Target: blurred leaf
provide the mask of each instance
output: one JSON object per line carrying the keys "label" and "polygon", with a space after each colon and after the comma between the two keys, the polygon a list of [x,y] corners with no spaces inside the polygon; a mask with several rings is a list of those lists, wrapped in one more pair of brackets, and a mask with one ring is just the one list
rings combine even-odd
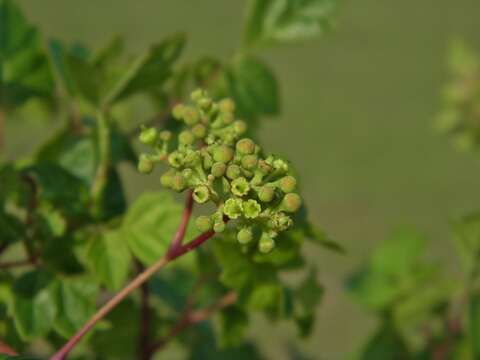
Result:
{"label": "blurred leaf", "polygon": [[315,319],[315,311],[323,298],[324,290],[317,280],[317,269],[311,269],[306,277],[297,289],[293,293],[294,306],[295,316],[298,328],[299,328],[300,336],[305,337],[311,333]]}
{"label": "blurred leaf", "polygon": [[59,209],[68,216],[76,216],[85,215],[87,210],[88,190],[83,182],[58,165],[51,163],[38,163],[23,170],[24,174],[31,177],[35,181],[37,189],[36,194],[37,198],[50,203],[56,208]]}
{"label": "blurred leaf", "polygon": [[103,220],[107,220],[122,215],[126,211],[127,205],[124,188],[118,171],[114,168],[110,168],[108,173],[106,186],[104,190],[105,194],[102,198],[103,201],[102,206],[101,216]]}
{"label": "blurred leaf", "polygon": [[24,340],[30,340],[45,335],[52,327],[57,311],[56,305],[51,290],[51,277],[46,273],[42,271],[32,271],[22,275],[14,284],[13,313],[16,327],[19,333]]}
{"label": "blurred leaf", "polygon": [[168,192],[152,192],[142,194],[131,206],[126,215],[122,226],[121,235],[136,257],[146,265],[151,264],[166,254],[172,238],[179,224],[182,211],[180,206]]}
{"label": "blurred leaf", "polygon": [[475,277],[477,276],[480,269],[480,212],[463,217],[454,224],[455,237],[463,262],[466,272]]}
{"label": "blurred leaf", "polygon": [[122,99],[137,93],[146,91],[159,86],[170,76],[173,64],[179,56],[185,44],[185,37],[182,33],[170,37],[159,44],[152,46],[149,51],[136,59],[125,73],[117,82],[105,97],[104,102],[107,104],[112,104]]}
{"label": "blurred leaf", "polygon": [[183,269],[175,268],[167,272],[160,273],[150,281],[150,287],[153,294],[157,295],[159,299],[175,311],[179,313],[185,309],[188,296],[191,295],[192,290],[197,280],[194,274],[188,271],[184,271]]}
{"label": "blurred leaf", "polygon": [[367,343],[358,359],[361,360],[402,360],[410,358],[404,341],[401,336],[395,329],[388,319],[383,321],[383,322],[371,339]]}
{"label": "blurred leaf", "polygon": [[33,97],[50,97],[53,87],[51,76],[47,60],[41,49],[37,31],[26,22],[18,7],[11,0],[0,0],[0,103],[2,107],[7,108],[11,106],[18,106]]}
{"label": "blurred leaf", "polygon": [[336,8],[337,0],[251,0],[249,4],[244,33],[244,40],[245,44],[251,47],[259,45],[263,46],[279,42],[290,41],[312,37],[322,33],[329,29],[332,24],[331,18]]}
{"label": "blurred leaf", "polygon": [[73,336],[90,317],[95,312],[96,304],[97,286],[90,278],[65,278],[56,280],[55,292],[54,292],[58,310],[57,317],[54,326],[59,333],[66,338]]}
{"label": "blurred leaf", "polygon": [[68,235],[61,237],[51,237],[47,238],[44,244],[41,255],[44,265],[48,270],[58,274],[71,275],[79,274],[83,272],[84,268],[76,257],[74,250],[74,237]]}
{"label": "blurred leaf", "polygon": [[130,270],[131,264],[131,256],[127,246],[119,232],[120,231],[109,231],[93,237],[89,242],[86,253],[86,262],[94,276],[110,290],[117,290],[122,287],[126,280]]}
{"label": "blurred leaf", "polygon": [[241,345],[245,340],[245,334],[248,324],[248,316],[246,312],[239,307],[233,306],[229,306],[220,313],[220,336],[219,343],[221,347],[232,347]]}
{"label": "blurred leaf", "polygon": [[0,244],[10,244],[23,238],[25,234],[25,229],[21,222],[14,217],[6,213],[0,207]]}
{"label": "blurred leaf", "polygon": [[265,115],[276,115],[279,111],[279,93],[277,81],[272,71],[266,64],[255,58],[250,57],[248,58],[241,58],[235,61],[226,71],[226,77],[229,91],[236,103],[239,114],[248,118]]}

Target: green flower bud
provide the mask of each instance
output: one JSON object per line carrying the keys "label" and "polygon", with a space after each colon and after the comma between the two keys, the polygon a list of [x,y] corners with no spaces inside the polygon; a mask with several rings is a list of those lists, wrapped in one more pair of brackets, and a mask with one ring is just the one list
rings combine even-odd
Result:
{"label": "green flower bud", "polygon": [[289,170],[289,166],[288,165],[284,160],[280,159],[277,159],[273,161],[273,166],[275,170],[279,171],[286,172]]}
{"label": "green flower bud", "polygon": [[257,191],[258,197],[262,202],[269,202],[273,200],[275,193],[275,188],[271,185],[264,185]]}
{"label": "green flower bud", "polygon": [[202,98],[203,99],[198,100],[198,105],[202,110],[206,111],[210,108],[212,104],[212,100],[210,98],[206,97]]}
{"label": "green flower bud", "polygon": [[195,108],[191,107],[185,107],[183,111],[183,118],[186,124],[191,126],[195,124],[199,121],[200,117],[200,115],[198,111]]}
{"label": "green flower bud", "polygon": [[273,169],[265,160],[259,160],[258,163],[258,170],[261,174],[266,175],[270,173]]}
{"label": "green flower bud", "polygon": [[250,188],[248,181],[243,177],[239,177],[239,178],[234,179],[231,184],[231,189],[232,193],[238,196],[243,196],[247,194],[249,192]]}
{"label": "green flower bud", "polygon": [[151,127],[152,128],[143,128],[140,134],[139,139],[143,144],[150,145],[154,145],[157,140],[157,131],[155,128]]}
{"label": "green flower bud", "polygon": [[213,165],[213,158],[207,153],[206,152],[203,156],[203,167],[206,169],[210,169]]}
{"label": "green flower bud", "polygon": [[172,112],[173,117],[178,120],[182,120],[184,115],[185,109],[186,109],[185,105],[181,104],[178,104],[173,107]]}
{"label": "green flower bud", "polygon": [[206,216],[199,216],[195,221],[196,226],[199,231],[204,232],[210,230],[212,227],[212,221],[210,217]]}
{"label": "green flower bud", "polygon": [[248,138],[244,138],[244,139],[239,140],[236,145],[236,148],[237,152],[243,155],[253,154],[255,150],[255,144],[252,140]]}
{"label": "green flower bud", "polygon": [[241,161],[242,167],[248,170],[253,170],[257,165],[258,161],[258,157],[255,155],[244,155]]}
{"label": "green flower bud", "polygon": [[192,183],[193,180],[195,176],[194,171],[190,168],[185,168],[181,173],[187,183],[188,184]]}
{"label": "green flower bud", "polygon": [[226,170],[226,165],[223,163],[221,162],[217,162],[213,164],[211,170],[211,174],[215,177],[220,177],[224,175]]}
{"label": "green flower bud", "polygon": [[233,113],[235,110],[235,103],[229,98],[225,98],[218,103],[219,109],[221,112],[228,113]]}
{"label": "green flower bud", "polygon": [[245,228],[241,228],[237,234],[237,239],[240,244],[247,244],[251,242],[253,238],[253,234],[252,229],[248,227],[243,227]]}
{"label": "green flower bud", "polygon": [[171,139],[172,135],[172,133],[170,131],[166,130],[159,132],[159,138],[163,141],[169,141]]}
{"label": "green flower bud", "polygon": [[185,189],[186,183],[184,178],[180,173],[176,173],[172,178],[171,183],[171,188],[176,191],[179,192],[183,191]]}
{"label": "green flower bud", "polygon": [[226,226],[225,222],[221,221],[219,222],[215,222],[213,229],[215,233],[219,233],[224,231]]}
{"label": "green flower bud", "polygon": [[193,191],[192,195],[194,200],[198,203],[204,203],[209,200],[210,196],[210,193],[208,187],[204,185],[199,185],[201,186],[197,186]]}
{"label": "green flower bud", "polygon": [[215,161],[220,162],[227,163],[231,161],[232,159],[234,154],[232,149],[231,148],[227,146],[222,145],[215,147],[215,148],[213,152],[213,157]]}
{"label": "green flower bud", "polygon": [[226,172],[226,176],[230,179],[233,179],[231,180],[238,178],[241,174],[241,169],[238,165],[232,164],[233,165],[229,165]]}
{"label": "green flower bud", "polygon": [[261,207],[259,203],[256,201],[252,199],[250,199],[243,203],[243,211],[246,218],[248,218],[253,219],[258,217],[261,211]]}
{"label": "green flower bud", "polygon": [[188,150],[186,156],[184,156],[183,160],[183,164],[186,164],[190,166],[194,166],[200,163],[201,159],[201,157],[198,151]]}
{"label": "green flower bud", "polygon": [[180,133],[178,138],[180,143],[184,145],[191,145],[193,144],[195,140],[194,136],[191,131],[185,130]]}
{"label": "green flower bud", "polygon": [[138,167],[138,171],[143,174],[148,174],[152,172],[154,167],[154,162],[145,154],[141,154],[139,160]]}
{"label": "green flower bud", "polygon": [[234,120],[234,115],[231,113],[222,113],[221,116],[221,120],[224,125],[226,125],[231,124]]}
{"label": "green flower bud", "polygon": [[172,184],[174,173],[172,170],[169,170],[160,177],[160,182],[162,185],[163,186],[168,188],[172,187]]}
{"label": "green flower bud", "polygon": [[288,212],[292,213],[297,211],[300,207],[302,203],[302,201],[299,195],[295,193],[289,193],[284,196],[284,197],[281,204],[281,208]]}
{"label": "green flower bud", "polygon": [[191,93],[191,99],[196,102],[199,102],[205,95],[205,91],[203,89],[199,88],[195,90]]}
{"label": "green flower bud", "polygon": [[206,134],[207,130],[204,124],[197,124],[192,128],[192,132],[195,137],[200,138],[204,138]]}
{"label": "green flower bud", "polygon": [[239,135],[240,135],[244,134],[247,130],[247,125],[244,121],[240,120],[236,120],[233,125],[234,127],[234,131]]}
{"label": "green flower bud", "polygon": [[285,176],[278,181],[278,184],[281,190],[285,193],[290,193],[294,191],[296,187],[296,179],[292,176]]}
{"label": "green flower bud", "polygon": [[223,210],[224,214],[228,216],[231,219],[236,219],[240,216],[241,216],[243,208],[241,199],[234,198],[230,198],[225,202]]}
{"label": "green flower bud", "polygon": [[168,160],[169,164],[173,167],[177,168],[183,165],[184,160],[184,156],[180,153],[176,151],[174,151],[169,155]]}
{"label": "green flower bud", "polygon": [[268,253],[272,251],[275,246],[275,242],[268,234],[264,233],[263,233],[258,243],[259,251],[263,253]]}

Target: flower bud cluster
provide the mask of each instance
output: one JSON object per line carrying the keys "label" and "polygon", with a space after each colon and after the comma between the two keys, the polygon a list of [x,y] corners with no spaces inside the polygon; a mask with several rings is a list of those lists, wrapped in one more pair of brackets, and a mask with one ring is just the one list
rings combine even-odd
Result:
{"label": "flower bud cluster", "polygon": [[193,198],[199,204],[213,202],[216,206],[216,211],[208,216],[201,216],[196,219],[196,225],[201,232],[212,229],[216,232],[224,232],[228,220],[235,221],[238,229],[237,238],[242,245],[256,245],[261,252],[268,253],[275,247],[275,239],[279,233],[288,229],[293,223],[291,215],[300,208],[302,201],[296,190],[297,180],[292,176],[288,163],[282,159],[272,155],[264,156],[260,147],[251,139],[243,136],[247,129],[245,122],[234,118],[235,104],[228,98],[215,103],[204,90],[198,89],[191,94],[192,105],[180,104],[175,106],[172,111],[173,117],[184,124],[183,128],[175,138],[171,132],[165,131],[159,132],[153,128],[143,128],[139,140],[154,149],[154,154],[141,154],[138,166],[139,172],[150,173],[157,162],[167,162],[168,170],[160,177],[161,185],[178,192],[191,190]]}

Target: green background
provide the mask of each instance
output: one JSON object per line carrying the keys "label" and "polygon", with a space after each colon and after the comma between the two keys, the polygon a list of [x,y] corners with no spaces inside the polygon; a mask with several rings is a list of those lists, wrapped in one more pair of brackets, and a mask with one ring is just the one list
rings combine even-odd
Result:
{"label": "green background", "polygon": [[[284,349],[292,344],[301,348],[316,359],[340,359],[359,345],[374,322],[348,299],[342,288],[344,278],[390,230],[400,225],[415,225],[430,237],[432,253],[450,260],[449,221],[452,217],[478,208],[480,167],[474,155],[457,153],[447,140],[433,131],[433,120],[440,107],[442,87],[447,78],[446,56],[449,42],[456,37],[464,38],[475,46],[480,46],[479,28],[480,2],[476,0],[452,0],[342,1],[335,30],[320,39],[272,49],[262,54],[277,72],[282,92],[282,116],[265,120],[260,133],[264,147],[288,156],[297,166],[312,219],[349,250],[345,257],[316,250],[309,253],[313,261],[317,262],[327,290],[314,335],[304,343],[296,339],[294,327],[272,325],[258,318],[253,335],[265,341],[263,346],[274,359],[288,358]],[[61,0],[21,0],[21,4],[31,21],[40,26],[46,35],[70,41],[80,41],[92,46],[104,44],[112,34],[123,34],[131,51],[139,51],[171,32],[184,31],[190,36],[185,59],[207,54],[228,58],[239,44],[244,1],[224,0],[149,0],[135,1],[121,0],[83,1]],[[28,124],[12,121],[8,125],[8,149],[11,156],[25,153],[49,131],[43,123],[32,121]],[[141,177],[125,168],[130,197],[134,198],[141,190],[157,188],[156,179]]]}

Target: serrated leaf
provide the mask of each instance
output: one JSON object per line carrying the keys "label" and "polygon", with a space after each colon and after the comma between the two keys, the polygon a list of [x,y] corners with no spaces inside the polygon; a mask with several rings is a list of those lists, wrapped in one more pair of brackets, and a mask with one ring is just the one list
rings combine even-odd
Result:
{"label": "serrated leaf", "polygon": [[235,101],[238,108],[239,114],[248,118],[265,115],[276,115],[279,111],[279,93],[278,84],[274,75],[269,67],[258,59],[251,57],[244,57],[235,61],[226,71],[226,76],[229,92]]}
{"label": "serrated leaf", "polygon": [[37,31],[27,23],[19,9],[11,0],[0,0],[0,104],[5,108],[20,105],[27,100],[33,97],[50,97],[53,87],[50,71],[46,57],[41,49]]}
{"label": "serrated leaf", "polygon": [[332,24],[332,16],[335,11],[337,2],[336,0],[251,0],[248,9],[244,33],[244,42],[249,47],[270,45],[274,43],[285,42],[314,37],[324,32],[330,28]]}
{"label": "serrated leaf", "polygon": [[47,273],[40,271],[33,271],[25,274],[15,281],[14,287],[13,308],[13,314],[16,327],[19,333],[24,340],[30,340],[45,335],[51,328],[57,312],[57,310],[51,289],[51,278]]}
{"label": "serrated leaf", "polygon": [[146,265],[151,264],[166,254],[173,236],[179,224],[182,211],[180,206],[168,192],[151,192],[142,194],[132,205],[127,212],[121,230],[121,235],[135,256]]}
{"label": "serrated leaf", "polygon": [[85,256],[87,264],[95,278],[111,290],[117,290],[123,286],[129,273],[131,265],[131,256],[127,245],[118,231],[110,231],[96,235],[90,240],[87,248]]}
{"label": "serrated leaf", "polygon": [[147,91],[160,86],[168,78],[171,73],[171,67],[180,54],[185,44],[185,36],[181,34],[177,34],[168,38],[159,44],[152,46],[149,51],[139,57],[135,60],[107,94],[104,100],[104,104],[113,104],[118,101],[137,93]]}

